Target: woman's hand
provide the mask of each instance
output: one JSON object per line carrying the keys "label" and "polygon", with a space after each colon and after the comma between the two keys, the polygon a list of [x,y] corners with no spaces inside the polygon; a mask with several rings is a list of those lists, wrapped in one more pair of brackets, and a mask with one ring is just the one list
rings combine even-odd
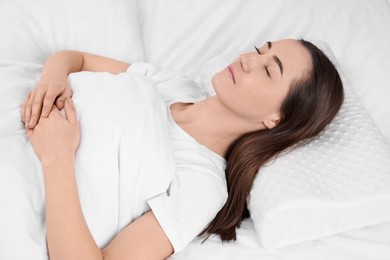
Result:
{"label": "woman's hand", "polygon": [[48,58],[43,68],[40,80],[35,88],[26,98],[21,111],[22,121],[24,122],[26,129],[30,128],[34,128],[39,121],[39,119],[47,117],[52,108],[54,103],[60,111],[63,109],[64,103],[65,100],[72,97],[72,92],[68,82],[68,76],[70,73],[84,71],[94,71],[92,72],[104,71],[116,74],[126,71],[130,65],[128,63],[101,56],[83,52],[67,50],[57,52]]}
{"label": "woman's hand", "polygon": [[65,103],[65,113],[66,117],[63,117],[59,110],[56,106],[53,106],[48,118],[41,118],[39,122],[34,129],[27,130],[28,136],[34,150],[37,155],[42,162],[42,163],[55,161],[63,157],[74,158],[77,149],[80,141],[80,130],[74,105],[72,99],[67,99]]}
{"label": "woman's hand", "polygon": [[69,85],[66,77],[57,77],[54,79],[48,79],[43,75],[36,87],[29,93],[24,102],[21,111],[22,120],[24,123],[26,129],[33,128],[39,121],[41,117],[47,117],[52,109],[54,102],[59,110],[63,110],[65,100],[72,97],[72,91]]}

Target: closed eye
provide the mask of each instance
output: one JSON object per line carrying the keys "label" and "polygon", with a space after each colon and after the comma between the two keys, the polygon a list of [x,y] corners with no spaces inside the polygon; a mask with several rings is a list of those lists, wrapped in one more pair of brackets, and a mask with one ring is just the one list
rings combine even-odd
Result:
{"label": "closed eye", "polygon": [[261,55],[262,54],[259,49],[255,46],[253,47],[256,49],[257,53]]}
{"label": "closed eye", "polygon": [[[268,70],[267,66],[264,66],[267,73],[268,77],[272,77],[271,76]],[[255,49],[260,56],[262,54],[259,49],[255,46],[254,47]]]}

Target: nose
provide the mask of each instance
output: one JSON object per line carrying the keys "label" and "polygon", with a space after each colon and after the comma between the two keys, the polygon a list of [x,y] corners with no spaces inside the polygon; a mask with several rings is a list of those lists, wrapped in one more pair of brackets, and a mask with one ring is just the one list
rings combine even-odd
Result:
{"label": "nose", "polygon": [[264,66],[265,62],[266,62],[266,58],[264,54],[252,53],[244,53],[246,54],[241,54],[239,58],[242,66],[242,68],[245,72],[249,72],[255,68]]}

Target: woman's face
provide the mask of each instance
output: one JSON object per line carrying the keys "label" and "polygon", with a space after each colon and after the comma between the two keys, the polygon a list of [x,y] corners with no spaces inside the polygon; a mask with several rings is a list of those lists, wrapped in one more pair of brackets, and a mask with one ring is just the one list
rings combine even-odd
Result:
{"label": "woman's face", "polygon": [[265,125],[267,128],[271,128],[278,124],[280,117],[280,108],[283,101],[287,95],[292,81],[300,78],[311,70],[311,60],[309,52],[297,40],[281,40],[283,41],[268,42],[262,46],[258,47],[260,54],[254,49],[254,51],[240,55],[236,60],[225,69],[214,75],[212,82],[216,95],[220,102],[229,110],[236,115],[253,123]]}

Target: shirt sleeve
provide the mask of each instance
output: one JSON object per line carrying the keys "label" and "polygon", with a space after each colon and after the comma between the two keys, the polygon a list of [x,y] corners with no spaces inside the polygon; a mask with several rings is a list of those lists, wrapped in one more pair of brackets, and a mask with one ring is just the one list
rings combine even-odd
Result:
{"label": "shirt sleeve", "polygon": [[169,191],[149,200],[148,203],[157,219],[170,241],[174,249],[174,254],[181,251],[198,235],[202,232],[213,219],[226,202],[227,196],[226,182],[224,177],[214,169],[205,167],[200,164],[185,167],[179,166],[170,186]]}
{"label": "shirt sleeve", "polygon": [[183,73],[178,71],[158,66],[145,62],[138,62],[131,64],[127,70],[127,73],[131,73],[136,74],[140,76],[146,77],[154,81],[157,87],[159,93],[166,103],[171,103],[174,101],[182,101],[195,102],[206,98],[202,93],[201,89],[198,83]]}

